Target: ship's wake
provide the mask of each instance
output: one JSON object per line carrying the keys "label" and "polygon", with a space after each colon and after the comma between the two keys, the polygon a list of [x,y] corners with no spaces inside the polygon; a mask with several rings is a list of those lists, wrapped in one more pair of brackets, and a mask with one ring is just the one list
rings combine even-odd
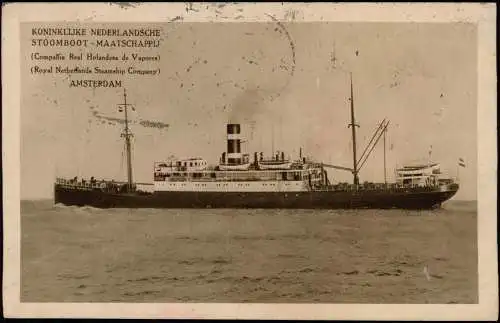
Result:
{"label": "ship's wake", "polygon": [[102,211],[103,211],[103,209],[90,206],[77,206],[73,205],[69,206],[61,203],[56,203],[53,207],[54,210],[64,211],[65,210],[73,212],[76,214],[85,214],[96,213]]}

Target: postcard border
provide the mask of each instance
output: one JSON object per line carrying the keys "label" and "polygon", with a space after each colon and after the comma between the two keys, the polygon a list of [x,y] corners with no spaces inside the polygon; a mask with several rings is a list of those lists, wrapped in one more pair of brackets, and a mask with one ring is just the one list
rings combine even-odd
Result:
{"label": "postcard border", "polygon": [[[218,14],[215,8],[221,4],[205,4],[211,8],[187,13],[185,3],[156,3],[120,5],[111,3],[63,4],[18,4],[3,5],[2,34],[2,78],[3,94],[2,111],[4,183],[3,191],[4,219],[4,307],[5,317],[35,317],[44,318],[55,317],[189,318],[313,319],[390,319],[483,320],[494,319],[498,314],[498,293],[496,229],[496,122],[496,49],[495,45],[496,7],[491,4],[295,4],[288,3],[228,4],[220,8]],[[479,304],[469,305],[449,305],[347,304],[236,304],[180,303],[134,304],[124,303],[20,303],[20,168],[20,64],[19,23],[35,21],[128,22],[169,21],[181,16],[184,21],[269,21],[268,13],[282,21],[289,10],[296,10],[300,13],[294,21],[338,21],[461,22],[478,23],[478,227],[479,269]]]}

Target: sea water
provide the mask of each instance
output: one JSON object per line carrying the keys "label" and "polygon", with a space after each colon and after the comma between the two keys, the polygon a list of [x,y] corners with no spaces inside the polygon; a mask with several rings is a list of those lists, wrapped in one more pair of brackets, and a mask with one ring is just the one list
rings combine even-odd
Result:
{"label": "sea water", "polygon": [[295,303],[478,303],[477,202],[448,201],[441,209],[428,211],[384,210],[296,210],[230,209],[104,209],[55,205],[50,201],[21,201],[21,302],[218,302]]}

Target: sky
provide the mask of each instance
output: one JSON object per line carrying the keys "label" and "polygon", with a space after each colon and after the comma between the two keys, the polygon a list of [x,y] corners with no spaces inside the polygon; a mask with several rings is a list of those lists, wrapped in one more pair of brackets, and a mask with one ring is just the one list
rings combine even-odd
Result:
{"label": "sky", "polygon": [[[152,182],[153,163],[170,157],[202,157],[215,164],[225,149],[225,123],[240,122],[245,140],[241,148],[252,155],[255,150],[269,155],[274,148],[293,158],[297,157],[301,147],[304,154],[326,163],[352,167],[352,144],[349,123],[350,72],[352,73],[355,111],[358,128],[358,156],[364,149],[379,122],[386,117],[390,122],[387,135],[387,158],[388,180],[394,180],[393,169],[407,163],[432,160],[441,163],[443,171],[460,178],[461,188],[454,199],[475,200],[477,193],[477,32],[475,25],[462,23],[368,23],[322,22],[278,23],[271,21],[267,23],[173,23],[155,24],[85,25],[123,28],[152,27],[162,29],[161,47],[147,50],[122,49],[110,50],[83,49],[82,53],[160,55],[160,62],[135,64],[137,68],[161,69],[159,76],[105,76],[110,79],[121,79],[127,91],[127,100],[137,108],[129,114],[132,120],[134,179],[139,182]],[[31,53],[56,54],[58,49],[31,48],[31,27],[40,25],[26,24],[22,26],[21,107],[21,199],[52,198],[55,177],[91,177],[125,180],[126,174],[122,126],[108,118],[122,118],[116,106],[123,101],[123,88],[70,88],[68,78],[60,75],[31,75],[30,66],[44,64],[31,61]],[[359,174],[361,181],[383,181],[383,150],[380,142]],[[352,181],[352,175],[348,172],[328,170],[332,182]],[[144,127],[139,124],[142,119],[170,125],[166,128]],[[90,63],[89,66],[125,67],[131,63]],[[458,158],[465,159],[466,167],[458,169]]]}

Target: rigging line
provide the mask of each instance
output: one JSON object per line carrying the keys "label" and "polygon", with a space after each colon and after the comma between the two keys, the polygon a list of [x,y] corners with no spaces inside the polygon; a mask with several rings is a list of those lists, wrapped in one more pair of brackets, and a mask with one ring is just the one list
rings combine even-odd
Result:
{"label": "rigging line", "polygon": [[389,121],[387,121],[384,126],[382,130],[379,133],[376,139],[376,140],[372,146],[370,150],[365,157],[362,162],[362,165],[364,165],[369,157],[371,153],[376,146],[380,140],[382,136],[385,132],[389,124]]}
{"label": "rigging line", "polygon": [[362,159],[365,157],[365,154],[369,148],[377,134],[383,126],[386,120],[386,118],[385,117],[381,123],[380,123],[375,131],[372,136],[370,141],[365,148],[363,152],[358,161],[358,165]]}
{"label": "rigging line", "polygon": [[358,164],[365,156],[365,154],[369,148],[377,134],[380,131],[384,124],[386,120],[386,118],[384,118],[381,123],[380,123],[375,131],[372,136],[369,143],[368,143],[363,152],[361,156],[358,161]]}
{"label": "rigging line", "polygon": [[271,157],[274,157],[275,150],[274,143],[274,123],[272,123],[271,126],[271,132],[272,130],[271,137],[271,142],[272,148]]}
{"label": "rigging line", "polygon": [[374,144],[361,164],[358,168],[358,172],[361,169],[366,162],[371,153],[376,146],[385,130],[386,130],[388,125],[389,125],[389,120],[385,125],[382,131],[383,132],[380,132]]}
{"label": "rigging line", "polygon": [[120,178],[121,178],[123,171],[124,156],[126,148],[126,146],[124,142],[123,147],[121,153],[121,157],[119,167],[120,165],[119,170],[117,174],[115,173],[119,179]]}
{"label": "rigging line", "polygon": [[86,152],[84,151],[88,151],[88,148],[90,140],[90,132],[92,124],[92,122],[88,122],[89,120],[91,121],[90,117],[89,119],[88,117],[87,124],[84,131],[84,136],[81,137],[81,140],[85,142],[82,145],[81,143],[77,146],[82,146],[85,148],[79,150],[78,170],[77,173],[79,177],[82,177],[81,165],[86,163],[85,157],[88,155],[84,153]]}

